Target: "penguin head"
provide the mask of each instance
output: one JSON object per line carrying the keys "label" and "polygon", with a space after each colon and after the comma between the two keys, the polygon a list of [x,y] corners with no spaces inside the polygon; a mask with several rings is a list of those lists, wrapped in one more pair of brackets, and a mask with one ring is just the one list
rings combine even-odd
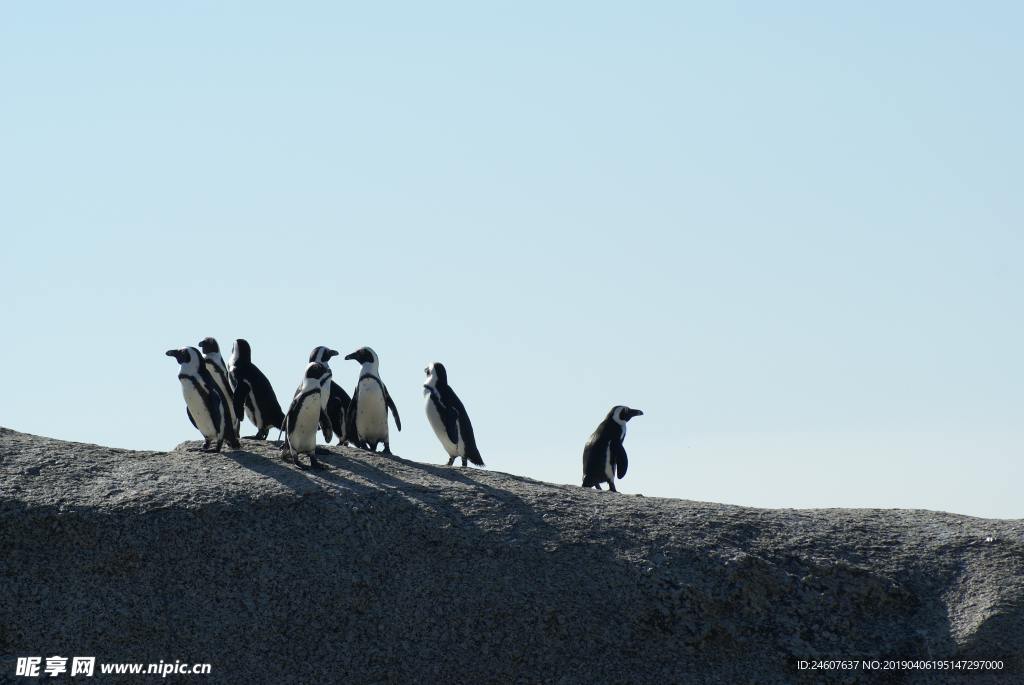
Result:
{"label": "penguin head", "polygon": [[213,337],[206,337],[197,344],[199,348],[204,354],[208,355],[214,353],[219,353],[219,345]]}
{"label": "penguin head", "polygon": [[643,415],[642,411],[638,409],[633,409],[623,405],[619,405],[612,408],[608,415],[617,423],[623,425],[632,418]]}
{"label": "penguin head", "polygon": [[323,391],[331,379],[331,370],[326,366],[318,362],[310,362],[305,369],[302,380],[296,392],[296,398],[300,393],[318,389]]}
{"label": "penguin head", "polygon": [[232,358],[235,363],[240,361],[242,362],[251,363],[251,349],[249,343],[244,339],[236,339],[232,349]]}
{"label": "penguin head", "polygon": [[327,363],[329,359],[339,354],[340,353],[324,346],[319,346],[314,348],[309,357],[309,362],[318,362],[323,364]]}
{"label": "penguin head", "polygon": [[195,348],[187,347],[188,348],[173,349],[166,352],[166,356],[173,357],[183,368],[188,367],[198,366],[198,362],[200,358],[199,352]]}
{"label": "penguin head", "polygon": [[370,347],[362,347],[357,350],[345,356],[345,360],[354,360],[362,364],[371,364],[375,365],[379,362],[376,354]]}
{"label": "penguin head", "polygon": [[330,370],[323,364],[318,362],[310,362],[306,368],[305,374],[304,378],[318,381],[323,377],[330,374]]}
{"label": "penguin head", "polygon": [[446,370],[443,364],[439,362],[432,362],[424,370],[425,374],[429,377],[427,383],[427,387],[435,387],[447,385],[447,377]]}

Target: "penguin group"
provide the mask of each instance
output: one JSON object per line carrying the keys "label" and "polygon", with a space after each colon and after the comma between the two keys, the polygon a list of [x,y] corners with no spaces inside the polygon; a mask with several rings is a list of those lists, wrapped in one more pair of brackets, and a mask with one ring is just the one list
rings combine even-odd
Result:
{"label": "penguin group", "polygon": [[[179,378],[189,420],[205,439],[198,451],[219,453],[224,445],[239,450],[241,423],[244,415],[257,429],[252,439],[265,440],[276,427],[284,459],[302,467],[300,456],[308,459],[310,468],[323,468],[317,458],[317,431],[329,445],[335,437],[338,443],[373,452],[382,444],[384,454],[390,454],[389,415],[401,432],[399,411],[380,375],[380,359],[371,347],[361,347],[343,358],[360,363],[360,373],[351,397],[334,379],[329,361],[340,353],[326,346],[317,346],[311,352],[301,380],[286,411],[282,408],[268,379],[253,362],[251,346],[244,338],[235,340],[229,362],[225,362],[216,339],[207,336],[197,346],[167,350],[166,354],[179,362]],[[449,384],[446,367],[438,361],[426,366],[423,390],[427,420],[447,455],[449,467],[459,458],[462,466],[484,466],[470,418],[462,401]],[[619,404],[612,408],[588,440],[583,451],[583,487],[600,489],[603,482],[615,493],[615,480],[625,477],[628,461],[623,445],[629,421],[644,412]]]}

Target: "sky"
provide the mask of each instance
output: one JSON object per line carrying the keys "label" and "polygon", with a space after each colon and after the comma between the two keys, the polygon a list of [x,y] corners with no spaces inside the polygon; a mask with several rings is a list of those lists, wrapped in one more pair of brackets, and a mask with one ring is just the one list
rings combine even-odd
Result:
{"label": "sky", "polygon": [[[447,460],[423,413],[423,366],[441,360],[469,412],[488,468],[558,483],[580,484],[582,445],[614,404],[641,408],[625,441],[631,464],[621,492],[767,507],[888,507],[936,509],[984,517],[1024,517],[1024,270],[1024,90],[1020,89],[1022,4],[929,2],[820,6],[810,3],[609,3],[58,2],[4,4],[0,10],[0,315],[0,425],[31,433],[126,448],[163,450],[199,436],[186,419],[175,362],[163,353],[214,335],[224,348],[244,337],[283,403],[290,397],[316,344],[347,352],[370,345],[404,422],[390,443],[399,456],[437,464]],[[354,361],[333,360],[334,378],[351,390],[360,369]]]}

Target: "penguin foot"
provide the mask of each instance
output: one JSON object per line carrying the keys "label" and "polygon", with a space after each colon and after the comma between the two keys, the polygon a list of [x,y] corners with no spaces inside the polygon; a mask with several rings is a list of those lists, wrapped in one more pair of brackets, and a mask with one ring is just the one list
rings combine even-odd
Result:
{"label": "penguin foot", "polygon": [[322,470],[326,467],[322,464],[312,455],[310,455],[310,468],[317,470]]}
{"label": "penguin foot", "polygon": [[321,447],[317,447],[314,452],[314,454],[320,455],[324,455],[331,454],[331,452],[325,448]]}

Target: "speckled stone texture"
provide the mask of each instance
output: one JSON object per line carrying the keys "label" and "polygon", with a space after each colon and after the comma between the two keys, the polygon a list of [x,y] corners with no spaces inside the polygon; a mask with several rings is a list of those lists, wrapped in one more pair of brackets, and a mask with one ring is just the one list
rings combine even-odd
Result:
{"label": "speckled stone texture", "polygon": [[[210,455],[184,451],[137,452],[59,441],[0,429],[0,682],[33,682],[14,676],[16,656],[91,655],[104,662],[210,661],[213,673],[176,682],[235,683],[973,683],[1024,683],[1024,521],[990,520],[918,510],[767,510],[583,490],[485,470],[452,468],[336,447],[322,458],[326,471],[301,470],[282,461],[271,443],[243,440],[244,451]],[[797,659],[1003,659],[1001,674],[798,672]],[[124,677],[121,682],[151,682],[160,678]]]}

